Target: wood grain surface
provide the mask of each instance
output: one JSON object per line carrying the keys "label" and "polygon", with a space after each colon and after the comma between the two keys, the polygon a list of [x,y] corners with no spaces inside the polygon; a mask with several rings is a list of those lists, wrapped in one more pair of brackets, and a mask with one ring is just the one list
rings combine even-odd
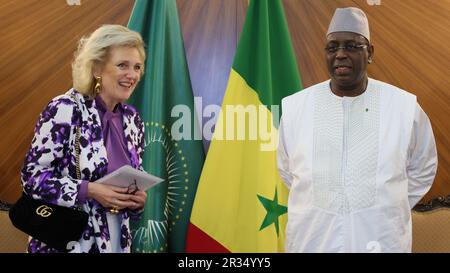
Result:
{"label": "wood grain surface", "polygon": [[339,7],[355,6],[364,10],[368,17],[371,35],[371,40],[375,48],[374,61],[369,67],[369,76],[376,79],[392,84],[416,95],[421,106],[430,118],[437,144],[438,156],[438,173],[430,192],[425,196],[425,200],[438,196],[447,196],[450,192],[450,46],[450,0],[380,0],[381,5],[369,5],[366,0],[283,0],[285,11],[304,87],[326,80],[328,76],[325,64],[324,48],[326,31],[335,9]]}
{"label": "wood grain surface", "polygon": [[[375,52],[374,61],[369,67],[369,76],[390,83],[417,95],[419,102],[431,120],[436,138],[439,157],[438,175],[426,200],[439,195],[444,196],[450,194],[450,93],[448,89],[450,85],[450,30],[450,0],[380,0],[382,5],[370,6],[366,0],[283,0],[286,15],[304,88],[328,79],[323,50],[326,30],[336,7],[355,6],[362,8],[368,15]],[[126,25],[133,5],[134,0],[82,0],[80,6],[68,6],[64,0],[1,0],[0,5],[0,96],[0,130],[2,137],[0,143],[0,199],[10,202],[16,200],[20,193],[19,171],[31,141],[34,126],[39,114],[51,98],[66,91],[71,85],[70,66],[78,39],[105,23],[116,23]],[[245,17],[248,0],[178,0],[177,4],[194,94],[203,98],[203,107],[209,104],[220,105],[224,94],[236,47]]]}
{"label": "wood grain surface", "polygon": [[0,149],[1,153],[0,160],[0,199],[10,202],[14,201],[19,197],[21,190],[19,174],[26,153],[30,145],[34,127],[40,113],[52,98],[67,91],[71,86],[71,64],[78,40],[103,24],[109,23],[126,24],[128,20],[134,1],[130,0],[112,1],[82,0],[80,6],[70,6],[63,0],[24,0],[20,1],[10,0],[0,0],[0,61],[2,65],[0,72],[0,130],[1,134]]}

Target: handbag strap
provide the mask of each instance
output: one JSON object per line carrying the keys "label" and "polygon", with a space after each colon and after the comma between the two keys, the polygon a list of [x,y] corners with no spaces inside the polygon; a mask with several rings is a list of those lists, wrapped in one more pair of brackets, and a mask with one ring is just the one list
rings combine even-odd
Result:
{"label": "handbag strap", "polygon": [[[79,181],[81,179],[80,162],[80,139],[80,126],[77,126],[76,129],[75,149],[76,168],[76,177]],[[78,109],[80,109],[78,102],[74,94],[70,94],[70,97],[74,100],[76,104]]]}

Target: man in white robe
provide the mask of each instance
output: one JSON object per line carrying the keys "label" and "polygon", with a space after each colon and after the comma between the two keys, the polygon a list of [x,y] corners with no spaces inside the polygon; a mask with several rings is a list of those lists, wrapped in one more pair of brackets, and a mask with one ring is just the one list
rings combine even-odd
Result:
{"label": "man in white robe", "polygon": [[331,79],[303,90],[283,99],[282,104],[283,113],[279,130],[278,165],[280,174],[290,190],[288,205],[288,221],[286,231],[286,252],[411,252],[412,238],[411,208],[429,191],[435,176],[437,167],[437,155],[435,141],[429,119],[416,101],[416,96],[386,83],[367,77],[367,65],[372,62],[374,49],[371,43],[367,18],[362,10],[355,8],[336,9],[327,34],[326,59]]}

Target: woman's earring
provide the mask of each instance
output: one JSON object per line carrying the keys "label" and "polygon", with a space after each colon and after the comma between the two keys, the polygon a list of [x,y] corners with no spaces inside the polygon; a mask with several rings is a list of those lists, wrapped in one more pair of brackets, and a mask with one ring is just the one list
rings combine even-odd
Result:
{"label": "woman's earring", "polygon": [[372,63],[372,59],[368,59],[368,63],[371,64]]}
{"label": "woman's earring", "polygon": [[100,77],[95,76],[96,83],[94,89],[95,93],[98,94],[101,92],[102,84],[102,78]]}

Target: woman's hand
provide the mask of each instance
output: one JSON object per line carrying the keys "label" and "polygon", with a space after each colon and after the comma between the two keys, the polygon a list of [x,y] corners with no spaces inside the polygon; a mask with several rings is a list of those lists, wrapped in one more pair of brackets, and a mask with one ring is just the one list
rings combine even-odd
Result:
{"label": "woman's hand", "polygon": [[[88,191],[87,198],[94,199],[101,204],[104,208],[114,208],[120,210],[126,208],[136,207],[138,200],[134,195],[126,194],[128,189],[110,185],[97,183],[88,183]],[[142,194],[140,194],[140,198],[142,198]],[[145,198],[143,202],[145,204]],[[145,191],[144,193],[146,198]],[[138,194],[138,192],[135,193]],[[141,202],[138,203],[141,204]]]}
{"label": "woman's hand", "polygon": [[147,193],[144,191],[139,191],[141,190],[137,191],[132,195],[131,196],[131,202],[132,200],[134,204],[133,205],[128,207],[129,209],[134,210],[139,210],[143,209],[147,198]]}

